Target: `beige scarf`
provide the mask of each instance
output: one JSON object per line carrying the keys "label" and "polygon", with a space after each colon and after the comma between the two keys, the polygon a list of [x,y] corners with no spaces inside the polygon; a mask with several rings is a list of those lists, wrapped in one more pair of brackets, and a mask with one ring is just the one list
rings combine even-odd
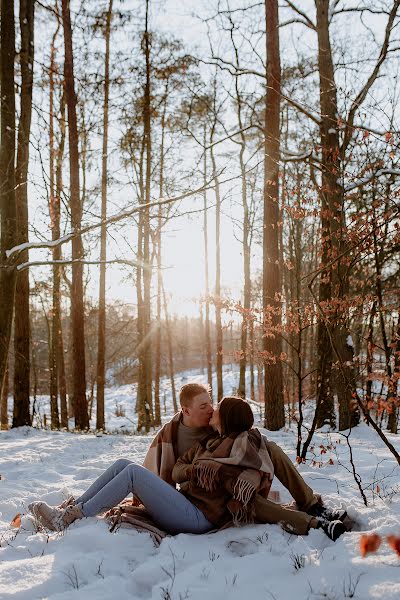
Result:
{"label": "beige scarf", "polygon": [[273,478],[274,468],[263,438],[257,429],[253,429],[247,432],[222,437],[217,434],[212,434],[203,442],[205,449],[200,458],[194,463],[192,476],[194,483],[207,491],[214,491],[223,481],[228,479],[232,480],[232,498],[228,503],[228,508],[231,513],[235,524],[253,521],[252,501],[256,492],[267,498]]}

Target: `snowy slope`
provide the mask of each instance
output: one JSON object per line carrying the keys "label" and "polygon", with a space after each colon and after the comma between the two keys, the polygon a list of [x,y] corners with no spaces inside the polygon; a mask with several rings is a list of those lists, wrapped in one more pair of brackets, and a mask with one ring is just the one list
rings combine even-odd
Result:
{"label": "snowy slope", "polygon": [[[323,496],[329,506],[346,506],[351,516],[357,520],[359,530],[347,533],[334,544],[319,529],[306,537],[291,536],[276,526],[267,525],[249,526],[208,535],[197,536],[184,534],[166,538],[157,549],[148,535],[125,529],[110,533],[103,519],[90,519],[76,522],[62,535],[34,531],[28,517],[22,517],[22,528],[18,532],[8,526],[16,512],[24,512],[27,504],[38,497],[56,505],[70,493],[79,494],[113,461],[122,456],[141,463],[152,436],[141,436],[78,434],[44,431],[26,428],[0,433],[0,598],[20,600],[44,599],[61,600],[83,598],[96,600],[138,598],[212,600],[252,598],[284,600],[335,600],[352,597],[360,599],[375,598],[400,599],[400,560],[384,542],[378,553],[361,559],[358,548],[360,531],[375,531],[382,535],[400,534],[400,468],[373,431],[363,424],[350,434],[355,464],[370,506],[365,507],[353,478],[346,441],[338,434],[319,433],[314,440],[314,461],[299,467],[309,484]],[[114,410],[115,402],[126,404],[127,416],[133,421],[132,388],[107,390],[108,414]],[[295,431],[268,433],[269,438],[279,443],[294,460]],[[109,415],[115,431],[123,420]],[[398,436],[390,436],[391,442],[399,448]],[[170,399],[167,393],[167,413],[171,413]],[[227,372],[226,391],[232,385]],[[283,500],[290,499],[284,489]]]}

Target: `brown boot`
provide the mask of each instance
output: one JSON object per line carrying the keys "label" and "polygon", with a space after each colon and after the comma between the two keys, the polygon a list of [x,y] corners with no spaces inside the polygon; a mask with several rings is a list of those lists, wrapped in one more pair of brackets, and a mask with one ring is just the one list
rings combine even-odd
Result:
{"label": "brown boot", "polygon": [[81,507],[78,505],[69,506],[63,510],[56,507],[52,507],[44,502],[34,502],[28,506],[28,508],[35,518],[45,527],[53,531],[62,531],[68,527],[73,522],[84,517]]}
{"label": "brown boot", "polygon": [[57,507],[57,508],[62,509],[64,509],[68,507],[76,504],[76,500],[75,499],[72,495],[67,498],[60,504]]}

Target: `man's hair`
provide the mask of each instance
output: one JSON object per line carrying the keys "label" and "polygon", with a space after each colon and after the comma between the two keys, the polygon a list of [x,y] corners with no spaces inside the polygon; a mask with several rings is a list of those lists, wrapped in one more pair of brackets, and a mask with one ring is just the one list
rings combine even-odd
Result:
{"label": "man's hair", "polygon": [[193,383],[187,383],[181,387],[179,394],[179,398],[181,407],[189,408],[191,404],[194,397],[200,394],[206,393],[210,394],[211,389],[209,385],[205,384]]}
{"label": "man's hair", "polygon": [[221,426],[221,435],[228,435],[232,433],[239,433],[250,430],[254,423],[254,417],[250,406],[246,401],[239,397],[224,397],[219,404],[219,414]]}

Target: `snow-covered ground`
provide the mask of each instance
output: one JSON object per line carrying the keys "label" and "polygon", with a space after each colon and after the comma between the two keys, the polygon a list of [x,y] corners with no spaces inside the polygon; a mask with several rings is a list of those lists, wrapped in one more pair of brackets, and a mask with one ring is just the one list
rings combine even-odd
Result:
{"label": "snow-covered ground", "polygon": [[[377,554],[361,558],[359,551],[360,532],[376,532],[383,536],[391,534],[400,535],[400,467],[374,432],[363,424],[350,433],[354,462],[368,501],[365,508],[352,474],[346,440],[339,434],[319,433],[315,438],[309,461],[299,467],[307,482],[332,506],[346,506],[350,515],[358,522],[357,528],[333,543],[318,529],[303,537],[292,536],[276,526],[266,525],[249,526],[201,536],[183,534],[166,539],[156,548],[149,535],[122,528],[111,534],[102,518],[77,521],[63,534],[48,534],[34,530],[28,518],[23,516],[21,530],[11,529],[9,523],[17,512],[25,513],[28,502],[40,498],[52,504],[58,503],[71,493],[79,494],[113,461],[122,456],[141,463],[152,436],[75,434],[23,428],[0,433],[0,598],[20,600],[115,599],[213,600],[226,599],[327,600],[381,598],[398,600],[400,596],[400,560],[384,542]],[[107,421],[110,431],[122,431],[134,428],[133,387],[107,389]],[[268,432],[268,437],[279,443],[294,461],[296,436],[294,431]],[[227,370],[225,377],[225,392],[231,393],[236,377]],[[166,420],[172,411],[168,383],[164,382],[166,398]],[[193,379],[205,381],[199,372],[186,374],[177,385]],[[125,405],[126,418],[113,415],[116,403]],[[274,482],[274,489],[280,489],[284,501],[290,499],[286,491]],[[399,436],[389,436],[396,449],[400,447]]]}

